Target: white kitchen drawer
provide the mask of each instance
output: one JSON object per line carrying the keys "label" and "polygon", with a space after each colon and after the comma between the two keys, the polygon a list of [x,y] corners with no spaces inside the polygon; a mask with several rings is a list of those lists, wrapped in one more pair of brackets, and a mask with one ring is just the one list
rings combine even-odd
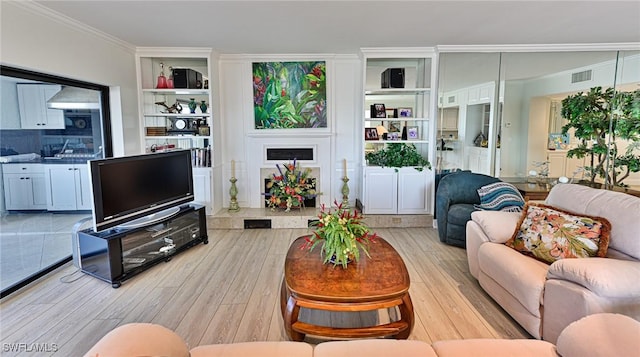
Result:
{"label": "white kitchen drawer", "polygon": [[44,164],[35,164],[15,163],[10,164],[3,164],[3,172],[8,174],[31,173],[44,173]]}

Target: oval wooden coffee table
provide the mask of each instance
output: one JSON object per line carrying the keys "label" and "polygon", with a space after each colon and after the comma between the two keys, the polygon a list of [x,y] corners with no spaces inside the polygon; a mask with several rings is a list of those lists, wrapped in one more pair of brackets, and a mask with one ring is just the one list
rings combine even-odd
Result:
{"label": "oval wooden coffee table", "polygon": [[[281,287],[281,309],[286,332],[293,341],[303,341],[306,334],[334,338],[361,338],[391,336],[397,339],[407,339],[413,327],[414,321],[413,307],[409,293],[410,279],[403,260],[393,247],[382,238],[377,238],[374,244],[369,245],[370,259],[363,254],[358,262],[349,263],[347,270],[332,264],[322,264],[319,247],[311,252],[301,249],[306,240],[304,236],[295,240],[290,247],[286,257],[283,281]],[[341,312],[368,311],[396,307],[400,310],[400,319],[386,324],[354,328],[337,328],[310,324],[297,320],[301,307],[328,311]]]}

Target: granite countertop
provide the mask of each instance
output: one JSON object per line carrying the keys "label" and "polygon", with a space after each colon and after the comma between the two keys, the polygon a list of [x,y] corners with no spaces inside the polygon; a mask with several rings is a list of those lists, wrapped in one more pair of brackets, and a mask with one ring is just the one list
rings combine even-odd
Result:
{"label": "granite countertop", "polygon": [[8,162],[2,165],[23,164],[80,164],[84,164],[90,159],[84,158],[54,158],[39,158],[31,160],[24,160]]}

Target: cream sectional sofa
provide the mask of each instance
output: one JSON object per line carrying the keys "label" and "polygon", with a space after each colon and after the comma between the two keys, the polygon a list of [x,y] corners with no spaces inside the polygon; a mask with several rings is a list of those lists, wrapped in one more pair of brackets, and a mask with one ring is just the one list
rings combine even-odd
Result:
{"label": "cream sectional sofa", "polygon": [[415,340],[370,339],[362,340],[327,342],[314,345],[303,342],[282,341],[278,342],[251,342],[207,345],[195,347],[190,350],[182,338],[172,331],[160,325],[144,323],[133,323],[118,327],[107,334],[85,354],[85,357],[117,357],[140,356],[193,357],[248,357],[252,356],[269,357],[308,357],[364,356],[375,357],[400,356],[405,357],[453,357],[482,356],[557,357],[614,356],[618,357],[635,356],[640,352],[640,323],[626,316],[614,314],[598,314],[590,316],[572,324],[561,334],[557,346],[545,341],[535,340],[478,339],[438,341],[432,344]]}
{"label": "cream sectional sofa", "polygon": [[549,265],[520,253],[503,244],[514,234],[521,213],[482,211],[474,212],[466,228],[466,242],[468,261],[471,274],[478,279],[480,285],[492,298],[535,338],[555,343],[561,331],[571,323],[585,316],[603,312],[612,312],[628,315],[640,321],[640,198],[622,193],[591,188],[586,186],[570,184],[560,184],[553,187],[545,204],[581,215],[604,217],[611,223],[610,239],[606,258],[561,259]]}

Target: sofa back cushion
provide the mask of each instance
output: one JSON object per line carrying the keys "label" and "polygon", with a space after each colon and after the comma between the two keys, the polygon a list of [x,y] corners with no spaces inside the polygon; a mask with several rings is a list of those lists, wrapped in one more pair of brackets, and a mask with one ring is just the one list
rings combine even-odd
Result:
{"label": "sofa back cushion", "polygon": [[607,219],[611,225],[609,248],[620,251],[640,261],[640,198],[624,193],[592,188],[587,186],[572,184],[557,184],[551,190],[545,202],[549,205],[578,214],[603,217]]}

